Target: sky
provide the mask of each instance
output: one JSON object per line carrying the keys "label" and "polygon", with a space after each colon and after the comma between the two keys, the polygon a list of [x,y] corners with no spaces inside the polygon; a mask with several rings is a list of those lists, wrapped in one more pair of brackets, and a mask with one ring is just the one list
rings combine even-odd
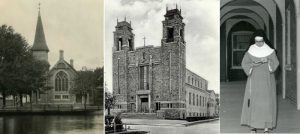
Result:
{"label": "sky", "polygon": [[103,0],[0,0],[0,25],[5,24],[14,28],[14,30],[24,36],[30,46],[33,44],[38,14],[38,3],[41,2],[41,15],[47,44],[50,51],[48,54],[51,67],[59,60],[59,50],[64,50],[64,57],[67,62],[74,58],[74,66],[76,70],[81,70],[83,66],[87,67],[89,69],[93,69],[103,66],[103,28]]}
{"label": "sky", "polygon": [[108,90],[112,91],[112,58],[113,34],[117,21],[117,17],[121,21],[126,17],[127,21],[131,21],[135,38],[135,47],[143,46],[143,37],[146,36],[146,45],[161,46],[162,30],[162,22],[164,19],[164,15],[166,11],[166,5],[170,9],[175,8],[175,4],[177,3],[178,7],[182,9],[182,15],[184,19],[185,27],[186,55],[186,67],[197,74],[208,80],[208,89],[213,90],[218,94],[220,89],[219,82],[220,67],[219,54],[219,11],[220,7],[219,0],[129,0],[105,0],[105,46],[104,50],[105,60],[105,83]]}

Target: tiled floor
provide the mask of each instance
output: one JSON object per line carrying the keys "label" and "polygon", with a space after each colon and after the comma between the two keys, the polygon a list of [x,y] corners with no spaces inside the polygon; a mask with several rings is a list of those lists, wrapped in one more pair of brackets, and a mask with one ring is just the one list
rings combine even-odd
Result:
{"label": "tiled floor", "polygon": [[[220,126],[221,133],[248,133],[250,129],[248,127],[242,126],[240,124],[240,118],[241,114],[243,97],[244,97],[245,81],[240,81],[238,82],[231,82],[221,83],[221,108],[220,112],[221,124],[221,128]],[[300,110],[296,110],[296,105],[292,103],[288,100],[284,100],[281,96],[278,96],[278,113],[277,128],[270,132],[275,133],[300,133]],[[258,132],[262,132],[262,129],[261,131]]]}

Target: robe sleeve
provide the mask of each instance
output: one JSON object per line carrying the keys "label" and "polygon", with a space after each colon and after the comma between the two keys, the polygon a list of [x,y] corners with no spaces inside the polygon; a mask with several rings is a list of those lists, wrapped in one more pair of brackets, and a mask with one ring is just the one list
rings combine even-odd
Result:
{"label": "robe sleeve", "polygon": [[279,62],[275,52],[275,50],[270,56],[268,60],[269,71],[272,73],[276,71],[277,67],[279,66]]}
{"label": "robe sleeve", "polygon": [[249,76],[251,74],[253,66],[251,58],[250,58],[248,53],[246,53],[243,58],[242,63],[242,67],[247,76]]}

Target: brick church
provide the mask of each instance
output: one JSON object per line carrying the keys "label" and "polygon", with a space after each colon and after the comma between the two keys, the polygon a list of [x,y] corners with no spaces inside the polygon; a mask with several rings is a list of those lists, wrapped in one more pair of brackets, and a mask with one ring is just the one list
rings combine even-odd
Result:
{"label": "brick church", "polygon": [[[184,37],[185,26],[180,10],[176,8],[170,10],[166,9],[165,20],[162,21],[163,27],[163,36],[161,40],[161,46],[156,47],[152,46],[147,46],[135,48],[134,39],[135,35],[132,31],[131,23],[127,22],[126,20],[118,22],[113,33],[114,37],[113,56],[113,94],[116,98],[116,104],[112,112],[135,113],[156,113],[157,117],[162,118],[179,119],[183,119],[190,116],[207,116],[215,113],[215,105],[209,105],[216,101],[211,99],[210,100],[211,92],[207,88],[208,84],[207,80],[196,74],[186,68],[186,43]],[[210,111],[210,107],[214,107],[214,111]]]}

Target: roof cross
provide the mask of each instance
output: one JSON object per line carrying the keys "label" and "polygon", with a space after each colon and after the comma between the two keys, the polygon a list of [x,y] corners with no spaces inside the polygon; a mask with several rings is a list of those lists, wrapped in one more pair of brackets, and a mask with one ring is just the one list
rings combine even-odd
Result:
{"label": "roof cross", "polygon": [[40,13],[40,8],[41,4],[39,1],[38,6],[38,10]]}

